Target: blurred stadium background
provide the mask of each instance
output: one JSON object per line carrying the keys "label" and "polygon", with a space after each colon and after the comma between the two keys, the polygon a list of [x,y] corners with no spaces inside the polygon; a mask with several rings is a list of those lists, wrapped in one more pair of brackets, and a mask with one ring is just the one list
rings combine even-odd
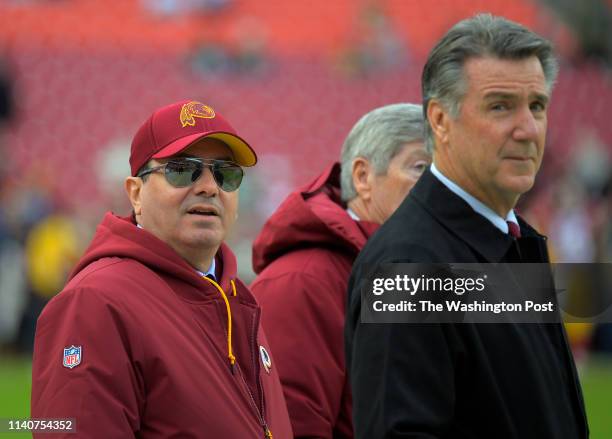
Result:
{"label": "blurred stadium background", "polygon": [[[563,64],[549,115],[549,132],[545,163],[535,188],[521,200],[520,211],[550,237],[552,255],[559,262],[612,262],[612,119],[607,109],[612,101],[612,0],[292,0],[118,0],[111,2],[88,0],[0,0],[0,418],[29,416],[30,358],[36,318],[46,301],[61,289],[64,279],[90,239],[105,210],[126,214],[130,211],[121,186],[128,172],[129,141],[140,123],[157,107],[187,97],[205,102],[224,114],[255,147],[261,160],[255,169],[249,169],[241,194],[240,219],[229,241],[239,257],[241,277],[251,280],[250,247],[263,222],[288,193],[337,158],[344,136],[362,114],[380,105],[404,101],[420,102],[420,74],[427,52],[450,25],[477,12],[490,12],[523,23],[554,41]],[[612,438],[612,331],[609,326],[571,325],[568,329],[580,367],[593,439]]]}

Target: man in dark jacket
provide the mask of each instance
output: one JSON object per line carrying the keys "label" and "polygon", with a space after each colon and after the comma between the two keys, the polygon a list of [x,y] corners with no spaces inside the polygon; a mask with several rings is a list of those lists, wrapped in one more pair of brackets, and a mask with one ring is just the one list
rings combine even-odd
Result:
{"label": "man in dark jacket", "polygon": [[[207,105],[193,101],[184,101],[158,109],[142,126],[133,139],[130,159],[131,175],[126,180],[126,191],[133,207],[133,215],[124,219],[108,212],[98,228],[95,237],[62,292],[49,302],[38,320],[33,364],[32,413],[33,418],[71,418],[78,437],[97,438],[211,438],[288,438],[293,437],[276,368],[271,368],[268,343],[260,325],[260,309],[248,289],[236,276],[236,259],[223,241],[237,217],[238,189],[243,176],[242,166],[254,166],[257,155],[221,115]],[[71,433],[53,437],[74,437]]]}
{"label": "man in dark jacket", "polygon": [[360,321],[361,302],[360,287],[368,273],[383,263],[445,263],[548,262],[545,239],[512,211],[520,195],[531,188],[542,160],[547,122],[547,107],[558,67],[549,42],[518,24],[488,15],[479,15],[456,24],[431,51],[424,69],[422,83],[428,145],[433,146],[433,163],[395,213],[368,243],[356,261],[351,276],[346,330],[347,365],[353,390],[355,431],[358,438],[516,438],[585,438],[588,434],[582,396],[573,359],[561,324],[368,324]]}
{"label": "man in dark jacket", "polygon": [[263,309],[262,318],[282,382],[295,437],[340,438],[353,438],[351,419],[351,399],[345,371],[343,336],[347,284],[352,262],[371,234],[397,207],[431,161],[424,147],[422,107],[409,104],[397,104],[379,108],[363,116],[348,135],[342,150],[342,163],[331,166],[311,183],[301,188],[289,196],[267,222],[254,245],[253,264],[258,277],[251,287]]}

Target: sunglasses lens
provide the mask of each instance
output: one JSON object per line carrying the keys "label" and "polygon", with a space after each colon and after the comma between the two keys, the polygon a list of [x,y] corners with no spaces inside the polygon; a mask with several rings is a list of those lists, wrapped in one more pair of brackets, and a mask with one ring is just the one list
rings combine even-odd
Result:
{"label": "sunglasses lens", "polygon": [[190,185],[199,178],[202,172],[202,167],[199,163],[186,161],[176,162],[170,162],[166,163],[165,172],[165,178],[173,187],[185,187]]}
{"label": "sunglasses lens", "polygon": [[197,180],[202,174],[204,166],[210,167],[216,184],[224,191],[229,192],[235,191],[240,186],[243,176],[243,171],[241,167],[232,163],[214,161],[208,165],[201,162],[193,160],[182,160],[180,161],[171,161],[166,164],[165,169],[165,178],[173,187],[185,187],[189,186]]}
{"label": "sunglasses lens", "polygon": [[230,192],[235,191],[240,186],[243,176],[243,171],[241,167],[237,165],[213,165],[213,175],[216,182],[223,191]]}

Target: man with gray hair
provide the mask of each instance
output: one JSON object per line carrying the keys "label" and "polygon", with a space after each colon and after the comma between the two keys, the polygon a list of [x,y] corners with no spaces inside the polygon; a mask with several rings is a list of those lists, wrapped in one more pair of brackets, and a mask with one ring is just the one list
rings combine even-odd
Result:
{"label": "man with gray hair", "polygon": [[347,366],[354,398],[355,437],[362,438],[556,438],[587,438],[588,432],[583,400],[574,362],[561,324],[496,324],[443,322],[428,324],[364,324],[360,318],[362,309],[361,286],[376,266],[394,263],[548,263],[545,239],[513,211],[519,197],[532,187],[543,156],[547,123],[547,111],[558,68],[550,42],[518,24],[486,13],[459,22],[447,32],[430,53],[423,72],[422,85],[427,143],[433,154],[433,163],[396,211],[367,244],[355,262],[350,281],[345,333]]}
{"label": "man with gray hair", "polygon": [[251,287],[262,308],[262,318],[282,383],[295,437],[352,438],[351,399],[345,371],[343,336],[347,283],[353,261],[373,231],[391,215],[430,163],[430,156],[424,148],[422,109],[420,105],[398,104],[379,108],[363,116],[352,129],[344,143],[341,161],[329,167],[313,181],[290,195],[267,222],[254,244],[253,267],[259,275]]}

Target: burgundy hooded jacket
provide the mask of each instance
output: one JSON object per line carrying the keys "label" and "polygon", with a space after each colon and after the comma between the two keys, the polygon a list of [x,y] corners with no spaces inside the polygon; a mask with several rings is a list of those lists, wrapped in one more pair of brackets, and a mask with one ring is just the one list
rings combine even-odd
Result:
{"label": "burgundy hooded jacket", "polygon": [[352,220],[340,200],[340,166],[336,163],[311,183],[292,193],[269,219],[254,244],[253,259],[254,271],[259,274],[251,288],[262,308],[262,319],[278,368],[295,437],[340,438],[352,438],[351,399],[345,368],[343,333],[348,281],[353,261],[370,236],[378,226],[372,223]]}
{"label": "burgundy hooded jacket", "polygon": [[260,326],[260,309],[246,286],[236,278],[236,261],[228,246],[222,245],[216,257],[220,286],[201,276],[169,246],[128,219],[107,214],[98,228],[92,243],[76,268],[64,290],[45,307],[38,321],[33,362],[31,418],[75,418],[76,434],[52,435],[48,437],[111,438],[264,438],[268,428],[276,439],[291,438],[292,433],[275,363],[271,358],[267,340]]}

